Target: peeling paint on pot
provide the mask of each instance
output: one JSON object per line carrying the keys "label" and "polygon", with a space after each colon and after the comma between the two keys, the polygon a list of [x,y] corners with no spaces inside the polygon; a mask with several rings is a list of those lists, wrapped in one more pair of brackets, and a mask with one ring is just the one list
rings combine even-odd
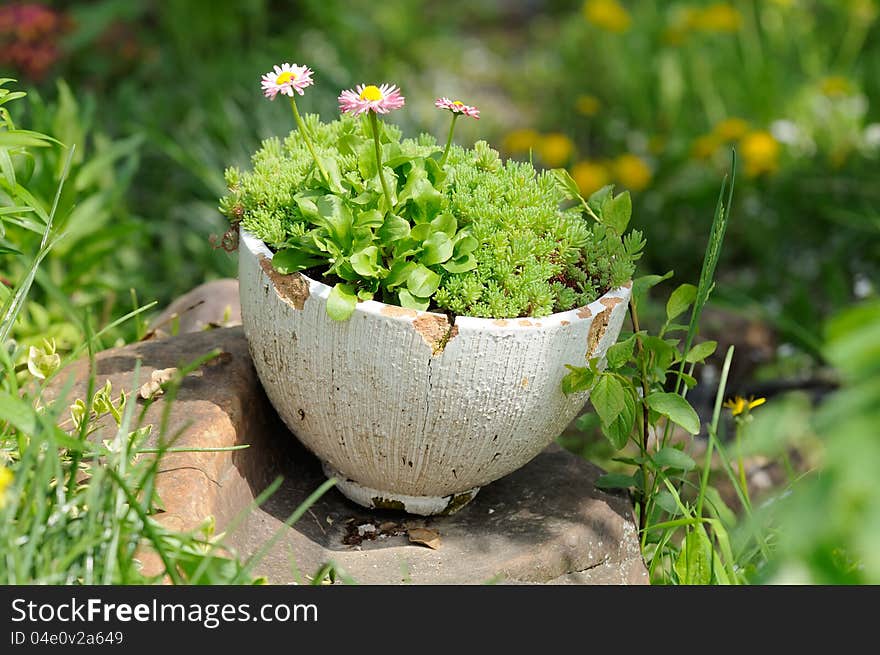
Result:
{"label": "peeling paint on pot", "polygon": [[588,306],[536,319],[497,320],[457,316],[453,326],[445,315],[409,310],[373,301],[360,302],[348,322],[331,321],[324,307],[331,288],[301,274],[283,276],[271,269],[272,252],[254,236],[242,231],[239,252],[240,291],[244,329],[258,375],[275,409],[301,442],[322,460],[326,472],[343,481],[338,488],[354,501],[375,508],[373,497],[400,504],[417,515],[443,513],[454,497],[456,510],[474,496],[479,488],[525,465],[555,439],[581,409],[589,394],[564,395],[560,388],[566,364],[583,365],[587,356],[602,357],[618,337],[631,293],[628,286],[615,289]]}

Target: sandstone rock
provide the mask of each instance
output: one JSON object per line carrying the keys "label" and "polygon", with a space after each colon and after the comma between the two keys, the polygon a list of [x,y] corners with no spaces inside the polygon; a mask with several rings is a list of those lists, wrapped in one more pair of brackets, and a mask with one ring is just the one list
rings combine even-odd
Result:
{"label": "sandstone rock", "polygon": [[[110,378],[115,390],[136,390],[157,370],[182,366],[217,348],[223,354],[186,377],[171,408],[166,435],[182,433],[175,446],[216,447],[249,444],[247,450],[167,454],[156,485],[167,512],[160,519],[171,528],[192,529],[209,516],[215,516],[219,532],[229,528],[224,544],[245,557],[257,551],[274,535],[279,537],[254,570],[276,584],[304,579],[330,560],[358,582],[375,584],[414,583],[455,584],[494,581],[535,583],[618,584],[647,583],[647,573],[641,558],[630,503],[626,497],[597,490],[593,485],[601,469],[553,445],[519,471],[483,488],[475,500],[453,516],[422,518],[391,511],[369,511],[351,503],[332,488],[290,529],[283,522],[324,480],[319,462],[299,444],[273,411],[255,374],[241,328],[227,328],[148,341],[102,352],[97,357],[98,385]],[[71,398],[84,396],[89,363],[80,362],[58,376],[56,390],[72,375],[77,379]],[[279,489],[261,508],[251,508],[253,499],[279,475],[285,480]],[[408,539],[409,529],[422,528],[437,535],[436,550]],[[159,396],[146,412],[146,421],[158,427],[169,396]],[[142,361],[137,381],[133,376],[136,360]],[[162,566],[152,558],[146,566]]]}
{"label": "sandstone rock", "polygon": [[239,285],[237,279],[226,278],[208,282],[196,287],[173,302],[150,323],[148,334],[154,338],[163,338],[171,335],[202,331],[214,327],[233,327],[241,324],[241,312],[239,298]]}

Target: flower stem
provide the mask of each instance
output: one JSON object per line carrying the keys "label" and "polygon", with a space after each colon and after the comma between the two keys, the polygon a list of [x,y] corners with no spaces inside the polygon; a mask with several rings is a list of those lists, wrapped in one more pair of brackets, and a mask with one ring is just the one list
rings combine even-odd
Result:
{"label": "flower stem", "polygon": [[454,131],[455,123],[460,114],[452,113],[452,118],[449,131],[447,140],[443,154],[440,161],[440,167],[444,166],[452,143]]}
{"label": "flower stem", "polygon": [[300,133],[322,176],[325,182],[330,186],[330,178],[317,155],[311,140],[311,137],[299,112],[296,103],[295,98],[291,97],[291,105],[295,120]]}
{"label": "flower stem", "polygon": [[376,161],[378,173],[387,204],[389,213],[393,210],[391,198],[384,175],[379,137],[378,117],[374,111],[368,111],[372,128],[375,148]]}

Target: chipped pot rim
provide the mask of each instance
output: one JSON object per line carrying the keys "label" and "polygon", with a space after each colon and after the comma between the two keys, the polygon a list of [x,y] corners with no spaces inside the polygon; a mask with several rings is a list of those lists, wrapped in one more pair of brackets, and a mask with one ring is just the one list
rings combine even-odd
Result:
{"label": "chipped pot rim", "polygon": [[[631,280],[625,284],[612,289],[587,305],[537,318],[527,317],[500,319],[456,315],[454,323],[460,328],[521,331],[566,326],[584,321],[590,321],[598,315],[613,308],[621,302],[627,303],[630,299],[632,284]],[[446,315],[433,312],[410,309],[373,300],[358,302],[354,313],[381,317],[385,319],[410,322],[421,316],[437,317],[446,320]],[[240,241],[258,261],[262,258],[272,260],[274,254],[264,241],[240,227]],[[304,274],[298,273],[309,284],[309,298],[317,297],[325,302],[333,288]]]}

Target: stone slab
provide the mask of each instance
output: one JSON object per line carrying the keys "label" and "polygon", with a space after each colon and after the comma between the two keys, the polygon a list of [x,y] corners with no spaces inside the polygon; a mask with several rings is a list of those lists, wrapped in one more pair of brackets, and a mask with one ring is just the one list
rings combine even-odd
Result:
{"label": "stone slab", "polygon": [[[483,488],[475,500],[453,516],[425,518],[360,508],[332,488],[291,528],[283,522],[324,480],[318,460],[303,448],[276,415],[258,382],[241,328],[224,328],[147,341],[100,353],[97,357],[98,385],[110,378],[115,391],[137,389],[155,370],[182,366],[217,348],[221,355],[185,378],[171,410],[166,434],[182,433],[175,446],[214,447],[248,444],[248,449],[230,452],[166,454],[156,487],[166,509],[159,519],[171,528],[193,529],[209,516],[215,517],[219,531],[228,530],[224,544],[246,557],[277,537],[254,571],[275,583],[302,581],[329,560],[358,582],[368,584],[459,584],[483,582],[589,584],[647,584],[647,572],[641,558],[629,500],[625,496],[603,492],[593,485],[602,470],[554,445],[518,471]],[[57,391],[72,374],[76,381],[70,399],[84,395],[89,363],[81,362],[60,373],[53,388]],[[440,539],[436,550],[410,541],[414,528],[426,528]],[[280,475],[284,481],[276,493],[258,509],[252,500]],[[166,401],[162,396],[146,411],[145,422],[159,426]],[[132,376],[138,359],[141,363],[138,381]],[[146,560],[145,568],[160,566],[158,561]]]}

